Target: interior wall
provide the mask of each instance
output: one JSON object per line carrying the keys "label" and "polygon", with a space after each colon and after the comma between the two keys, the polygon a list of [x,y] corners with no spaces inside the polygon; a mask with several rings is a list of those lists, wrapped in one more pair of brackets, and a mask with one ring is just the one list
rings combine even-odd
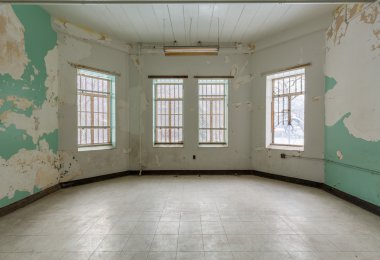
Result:
{"label": "interior wall", "polygon": [[1,4],[0,9],[0,208],[58,183],[59,179],[58,132],[57,112],[58,108],[58,93],[57,68],[58,54],[56,45],[57,37],[50,24],[50,16],[38,6]]}
{"label": "interior wall", "polygon": [[[59,76],[60,84],[59,95],[60,99],[59,114],[60,141],[59,146],[61,158],[61,181],[85,178],[114,173],[121,172],[128,170],[128,103],[127,99],[128,95],[128,83],[126,79],[128,78],[128,55],[124,52],[120,51],[91,42],[78,39],[63,33],[58,33],[59,59]],[[69,62],[122,74],[116,77],[116,96],[116,148],[103,150],[78,151],[77,137],[77,69],[70,65]]]}
{"label": "interior wall", "polygon": [[[251,165],[252,169],[269,173],[293,177],[320,182],[324,181],[323,157],[324,147],[324,71],[323,73],[325,58],[325,30],[321,30],[256,52],[252,55],[251,62],[251,67],[254,78],[252,85],[252,101],[253,105],[251,130],[252,136],[252,156]],[[305,69],[305,138],[304,151],[293,151],[277,149],[270,149],[266,148],[266,114],[271,112],[266,110],[266,76],[261,74],[269,71],[273,71],[309,62],[313,64]],[[279,158],[281,153],[293,156],[298,156],[297,158],[291,157],[284,159]]]}
{"label": "interior wall", "polygon": [[325,100],[326,112],[325,131],[326,135],[325,144],[325,158],[326,184],[350,194],[380,206],[380,104],[379,100],[380,90],[380,1],[370,4],[351,4],[337,10],[333,22],[327,32],[326,73],[326,86]]}
{"label": "interior wall", "polygon": [[[250,165],[250,113],[252,106],[250,98],[251,78],[250,74],[249,55],[230,55],[220,54],[219,56],[197,57],[167,57],[160,55],[131,56],[130,91],[130,117],[134,124],[130,124],[130,160],[132,169],[140,169],[139,134],[141,129],[142,151],[141,165],[143,170],[208,170],[249,169]],[[184,147],[177,148],[153,147],[152,112],[152,80],[148,79],[148,75],[186,75],[190,77],[184,80]],[[195,75],[217,76],[235,75],[235,79],[231,80],[229,87],[229,104],[228,147],[198,147],[198,112],[197,81],[192,77]],[[192,156],[196,155],[195,161]],[[140,118],[142,123],[138,124]]]}

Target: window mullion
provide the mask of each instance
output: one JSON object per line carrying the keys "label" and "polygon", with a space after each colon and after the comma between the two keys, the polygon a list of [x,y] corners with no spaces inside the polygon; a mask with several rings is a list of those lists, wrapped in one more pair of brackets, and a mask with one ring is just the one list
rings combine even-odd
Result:
{"label": "window mullion", "polygon": [[91,114],[90,112],[91,116],[91,144],[94,144],[94,98],[92,95],[90,98],[90,106]]}

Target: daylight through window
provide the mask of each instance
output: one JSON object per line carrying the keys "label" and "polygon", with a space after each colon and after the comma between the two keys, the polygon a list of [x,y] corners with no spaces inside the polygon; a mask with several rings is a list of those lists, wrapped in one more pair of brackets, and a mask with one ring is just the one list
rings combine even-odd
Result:
{"label": "daylight through window", "polygon": [[153,134],[154,144],[157,145],[163,144],[164,145],[183,144],[183,79],[153,79],[153,86],[154,111],[153,115],[154,129]]}
{"label": "daylight through window", "polygon": [[111,128],[111,94],[113,87],[112,88],[113,81],[111,76],[90,71],[79,69],[77,76],[77,96],[78,118],[78,146],[112,145],[112,141],[111,137],[112,133]]}
{"label": "daylight through window", "polygon": [[271,116],[272,144],[279,145],[304,146],[304,118],[305,86],[305,69],[300,69],[282,72],[268,76],[268,79],[272,86],[272,103]]}
{"label": "daylight through window", "polygon": [[220,144],[224,145],[227,144],[227,102],[228,84],[228,80],[224,79],[198,79],[199,93],[199,144]]}

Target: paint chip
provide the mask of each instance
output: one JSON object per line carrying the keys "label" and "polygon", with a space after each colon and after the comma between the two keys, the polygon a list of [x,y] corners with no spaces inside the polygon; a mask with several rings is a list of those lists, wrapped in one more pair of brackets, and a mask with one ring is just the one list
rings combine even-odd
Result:
{"label": "paint chip", "polygon": [[336,153],[338,158],[340,159],[338,160],[342,160],[343,159],[343,155],[341,151],[339,149]]}

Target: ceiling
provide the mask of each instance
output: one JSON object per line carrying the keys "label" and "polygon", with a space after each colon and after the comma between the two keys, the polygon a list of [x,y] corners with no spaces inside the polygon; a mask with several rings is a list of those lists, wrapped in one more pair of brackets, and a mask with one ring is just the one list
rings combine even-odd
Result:
{"label": "ceiling", "polygon": [[250,43],[291,28],[297,25],[316,19],[321,16],[331,14],[338,5],[334,4],[310,4],[249,3],[251,4],[94,4],[74,5],[70,4],[60,5],[42,5],[52,16],[59,18],[128,43],[162,43],[165,39],[165,43],[176,41],[181,45],[193,44],[199,41],[204,42],[218,42],[218,30],[220,42],[237,42]]}

